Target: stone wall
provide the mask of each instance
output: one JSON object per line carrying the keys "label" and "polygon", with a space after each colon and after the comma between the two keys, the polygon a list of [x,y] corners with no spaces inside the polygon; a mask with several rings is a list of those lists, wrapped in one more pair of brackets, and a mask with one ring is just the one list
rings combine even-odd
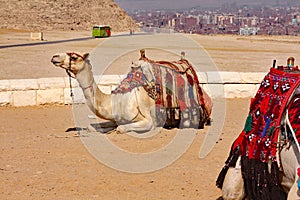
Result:
{"label": "stone wall", "polygon": [[[70,86],[68,77],[55,77],[51,78],[28,79],[6,80],[0,80],[0,106],[31,106],[49,104],[72,104],[72,100],[70,96]],[[248,98],[253,97],[266,73],[254,73],[232,72],[218,72],[210,71],[212,72],[198,73],[199,81],[206,92],[213,98]],[[108,93],[118,85],[124,77],[124,75],[105,75],[103,76],[96,76],[94,77],[99,87],[104,93]],[[72,88],[76,97],[76,102],[85,102],[80,88],[76,80],[72,78]]]}

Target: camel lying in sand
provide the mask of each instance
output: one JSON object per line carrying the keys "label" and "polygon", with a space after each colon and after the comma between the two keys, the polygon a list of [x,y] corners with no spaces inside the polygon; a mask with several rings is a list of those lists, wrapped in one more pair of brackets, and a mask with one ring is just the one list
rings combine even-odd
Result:
{"label": "camel lying in sand", "polygon": [[[109,120],[117,125],[117,131],[122,132],[127,132],[131,131],[140,132],[146,132],[156,127],[156,109],[155,100],[149,96],[149,94],[143,86],[138,86],[127,92],[123,93],[119,93],[105,94],[98,88],[93,76],[91,69],[92,68],[88,58],[89,54],[87,53],[80,54],[80,53],[71,52],[69,53],[59,53],[53,56],[51,62],[56,66],[64,69],[73,74],[82,89],[84,95],[88,106],[99,118]],[[149,87],[153,87],[153,74],[150,69],[150,63],[145,60],[141,59],[134,63],[134,68],[139,68],[141,69]],[[204,123],[209,117],[207,114],[205,119],[201,116]]]}

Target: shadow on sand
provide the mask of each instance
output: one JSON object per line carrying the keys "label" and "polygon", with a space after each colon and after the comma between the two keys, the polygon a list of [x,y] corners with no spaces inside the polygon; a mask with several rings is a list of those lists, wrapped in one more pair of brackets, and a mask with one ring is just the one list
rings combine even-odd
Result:
{"label": "shadow on sand", "polygon": [[34,46],[41,45],[45,45],[54,44],[70,42],[82,41],[86,40],[95,39],[92,37],[86,37],[82,38],[77,38],[64,40],[50,41],[45,41],[29,43],[18,44],[6,45],[1,45],[0,48],[1,49],[9,48],[20,47]]}

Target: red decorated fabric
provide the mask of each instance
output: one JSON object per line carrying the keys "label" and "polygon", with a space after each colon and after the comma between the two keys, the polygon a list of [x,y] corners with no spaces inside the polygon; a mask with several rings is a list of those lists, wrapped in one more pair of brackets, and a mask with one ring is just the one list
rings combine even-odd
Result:
{"label": "red decorated fabric", "polygon": [[[241,133],[233,145],[233,149],[239,147],[240,151],[240,155],[245,156],[249,159],[259,160],[266,163],[270,158],[273,162],[276,157],[276,149],[278,137],[280,130],[280,123],[284,111],[292,95],[300,83],[300,72],[296,69],[293,71],[288,71],[271,68],[270,72],[265,76],[256,95],[251,101],[249,115],[245,124],[244,130]],[[289,103],[289,108],[291,109],[290,117],[295,129],[299,130],[299,100],[297,100],[293,103]],[[300,134],[298,130],[297,134]]]}
{"label": "red decorated fabric", "polygon": [[123,94],[131,91],[135,88],[139,86],[145,85],[144,84],[145,80],[146,80],[141,68],[139,67],[135,68],[132,68],[130,72],[128,73],[126,78],[122,80],[121,84],[114,90],[113,89],[112,94],[116,94],[120,93]]}

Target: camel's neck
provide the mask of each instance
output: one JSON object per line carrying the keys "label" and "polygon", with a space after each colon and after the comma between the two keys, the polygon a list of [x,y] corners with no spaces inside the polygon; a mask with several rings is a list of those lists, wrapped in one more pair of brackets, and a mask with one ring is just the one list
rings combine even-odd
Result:
{"label": "camel's neck", "polygon": [[84,62],[84,66],[82,70],[76,74],[76,78],[80,86],[81,87],[86,100],[86,102],[89,108],[98,116],[105,119],[110,119],[112,118],[111,114],[111,110],[108,110],[112,107],[108,105],[106,105],[111,99],[111,95],[109,94],[104,94],[98,87],[93,77],[90,64],[89,62]]}

